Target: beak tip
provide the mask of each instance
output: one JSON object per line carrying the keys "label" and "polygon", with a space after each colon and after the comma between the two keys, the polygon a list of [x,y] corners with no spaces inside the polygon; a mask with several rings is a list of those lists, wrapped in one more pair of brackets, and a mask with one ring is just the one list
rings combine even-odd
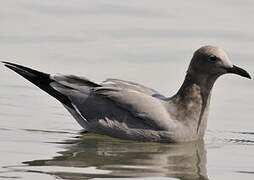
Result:
{"label": "beak tip", "polygon": [[245,70],[237,66],[233,65],[233,67],[229,69],[228,68],[228,73],[233,73],[249,79],[252,79],[248,72]]}
{"label": "beak tip", "polygon": [[244,75],[241,76],[248,78],[248,79],[252,79],[252,78],[248,72],[246,70]]}

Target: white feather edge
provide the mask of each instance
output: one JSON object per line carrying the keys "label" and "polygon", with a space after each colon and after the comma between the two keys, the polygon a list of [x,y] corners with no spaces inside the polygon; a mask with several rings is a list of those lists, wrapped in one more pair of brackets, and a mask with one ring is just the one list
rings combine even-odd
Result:
{"label": "white feather edge", "polygon": [[[74,108],[74,109],[78,114],[84,121],[87,121],[85,117],[83,116],[79,110],[76,105],[71,102],[71,103]],[[54,83],[50,83],[50,86],[57,91],[58,91],[57,86],[62,86],[60,84],[56,83],[52,82]],[[70,101],[72,100],[68,97]]]}
{"label": "white feather edge", "polygon": [[80,116],[84,121],[88,121],[86,119],[81,113],[75,104],[71,103],[75,110]]}

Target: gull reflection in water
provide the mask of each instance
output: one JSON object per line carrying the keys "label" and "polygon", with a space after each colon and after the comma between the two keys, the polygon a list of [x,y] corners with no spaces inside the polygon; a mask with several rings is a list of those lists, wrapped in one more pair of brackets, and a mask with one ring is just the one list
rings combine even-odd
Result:
{"label": "gull reflection in water", "polygon": [[[79,179],[102,178],[129,178],[152,177],[167,177],[185,180],[198,179],[208,179],[206,167],[206,152],[203,141],[179,144],[171,144],[145,143],[121,140],[93,134],[85,134],[62,142],[64,150],[59,152],[59,156],[56,156],[51,159],[40,160],[36,160],[24,162],[29,168],[33,169],[32,167],[37,168],[36,172],[41,173],[50,174],[65,179]],[[51,171],[45,170],[45,166],[50,167]],[[69,167],[71,170],[65,169]],[[58,170],[62,168],[62,171]]]}

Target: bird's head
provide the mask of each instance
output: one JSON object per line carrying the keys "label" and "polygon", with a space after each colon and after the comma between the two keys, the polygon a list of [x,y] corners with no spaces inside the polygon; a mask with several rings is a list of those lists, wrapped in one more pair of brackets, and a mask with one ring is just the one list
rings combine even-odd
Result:
{"label": "bird's head", "polygon": [[248,72],[241,68],[237,66],[232,64],[227,55],[222,49],[213,46],[207,45],[209,46],[204,46],[195,51],[192,59],[188,69],[188,73],[190,73],[193,77],[197,76],[201,78],[207,78],[211,77],[212,78],[214,77],[215,79],[221,75],[229,73],[232,73],[251,79],[251,77],[248,73]]}

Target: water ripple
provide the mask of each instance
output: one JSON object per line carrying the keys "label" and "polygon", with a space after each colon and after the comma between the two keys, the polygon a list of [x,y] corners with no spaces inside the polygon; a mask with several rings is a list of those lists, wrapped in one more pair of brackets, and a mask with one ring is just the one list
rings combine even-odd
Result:
{"label": "water ripple", "polygon": [[212,130],[208,130],[207,133],[207,143],[208,147],[215,147],[212,145],[216,145],[217,148],[228,144],[243,145],[254,145],[254,140],[253,138],[254,132],[235,131],[228,131]]}

